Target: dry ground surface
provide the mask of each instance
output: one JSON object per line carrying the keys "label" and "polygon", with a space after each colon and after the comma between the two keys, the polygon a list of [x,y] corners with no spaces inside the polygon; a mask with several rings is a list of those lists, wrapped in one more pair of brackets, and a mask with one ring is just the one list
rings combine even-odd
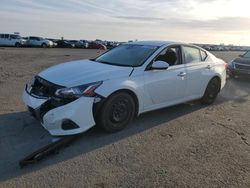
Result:
{"label": "dry ground surface", "polygon": [[[0,187],[228,187],[250,187],[250,79],[240,78],[228,81],[226,86],[220,94],[215,104],[210,106],[204,106],[196,102],[178,105],[142,115],[131,123],[125,130],[115,134],[107,134],[96,128],[92,129],[84,134],[70,146],[61,150],[58,155],[53,155],[37,164],[19,170],[18,161],[30,152],[51,141],[49,134],[27,113],[21,98],[23,87],[32,77],[40,71],[52,65],[71,60],[94,57],[103,52],[94,50],[56,49],[34,49],[0,48]],[[213,52],[227,61],[239,55],[239,52]]]}

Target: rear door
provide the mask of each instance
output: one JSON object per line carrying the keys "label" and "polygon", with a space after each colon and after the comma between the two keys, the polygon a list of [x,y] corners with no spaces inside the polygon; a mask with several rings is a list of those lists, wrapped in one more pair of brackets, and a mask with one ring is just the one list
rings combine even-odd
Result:
{"label": "rear door", "polygon": [[164,54],[169,50],[176,52],[177,56],[177,60],[174,62],[168,62],[170,65],[167,70],[153,70],[147,69],[144,73],[144,87],[145,91],[144,104],[144,108],[146,111],[167,106],[181,102],[185,101],[186,89],[186,75],[185,64],[183,64],[183,60],[182,56],[181,47],[179,46],[171,46],[163,50],[153,61],[161,60],[164,61]]}
{"label": "rear door", "polygon": [[183,50],[186,67],[187,75],[187,95],[190,99],[194,99],[200,97],[204,94],[204,91],[211,76],[212,66],[211,61],[207,61],[207,56],[206,52],[198,48],[191,46],[182,46]]}

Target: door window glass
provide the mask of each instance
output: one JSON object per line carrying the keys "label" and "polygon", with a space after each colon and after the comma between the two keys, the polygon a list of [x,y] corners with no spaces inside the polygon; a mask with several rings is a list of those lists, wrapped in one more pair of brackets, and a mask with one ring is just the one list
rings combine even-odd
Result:
{"label": "door window glass", "polygon": [[205,51],[201,50],[200,49],[201,55],[201,60],[204,61],[205,61],[207,57],[207,53]]}
{"label": "door window glass", "polygon": [[156,57],[155,61],[160,60],[160,61],[164,61],[166,62],[171,66],[182,64],[181,53],[180,47],[176,46],[177,47],[170,47],[165,49]]}
{"label": "door window glass", "polygon": [[184,50],[185,58],[185,62],[188,63],[194,63],[199,62],[201,61],[201,57],[200,50],[197,48],[184,46],[183,48]]}

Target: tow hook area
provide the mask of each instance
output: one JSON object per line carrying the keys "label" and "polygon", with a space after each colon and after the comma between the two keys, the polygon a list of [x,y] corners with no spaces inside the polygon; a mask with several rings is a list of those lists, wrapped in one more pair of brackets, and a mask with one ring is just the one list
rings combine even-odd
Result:
{"label": "tow hook area", "polygon": [[60,149],[67,146],[74,141],[80,136],[78,135],[73,135],[71,136],[66,136],[58,138],[57,138],[53,141],[47,145],[33,152],[24,158],[19,161],[19,165],[21,169],[22,168],[30,164],[36,163],[41,160],[48,156],[53,154],[57,154],[59,152],[59,148]]}

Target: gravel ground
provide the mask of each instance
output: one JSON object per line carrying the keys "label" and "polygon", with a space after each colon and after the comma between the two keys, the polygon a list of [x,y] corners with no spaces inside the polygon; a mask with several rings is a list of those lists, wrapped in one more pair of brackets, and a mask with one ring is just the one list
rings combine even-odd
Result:
{"label": "gravel ground", "polygon": [[[25,84],[34,75],[43,69],[55,64],[77,59],[94,57],[103,52],[94,50],[58,49],[40,49],[30,48],[26,49],[8,48],[0,48],[0,178],[0,187],[228,187],[250,187],[250,118],[249,114],[250,108],[250,79],[244,78],[239,78],[232,80],[228,80],[227,84],[220,94],[215,104],[210,106],[204,106],[196,102],[187,103],[144,114],[137,118],[124,130],[115,134],[107,134],[96,128],[92,129],[84,134],[70,146],[61,150],[59,155],[54,155],[34,165],[29,166],[23,169],[19,169],[18,160],[52,139],[48,133],[27,113],[21,99],[21,95]],[[213,52],[214,54],[228,62],[239,54],[239,52]]]}

